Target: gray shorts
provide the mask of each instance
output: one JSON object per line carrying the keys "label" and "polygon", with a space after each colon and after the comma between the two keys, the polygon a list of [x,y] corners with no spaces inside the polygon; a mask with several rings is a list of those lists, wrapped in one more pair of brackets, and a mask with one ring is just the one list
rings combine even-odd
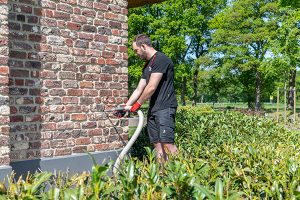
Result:
{"label": "gray shorts", "polygon": [[147,120],[147,129],[149,136],[150,142],[152,143],[156,143],[160,142],[165,143],[174,143],[174,138],[175,138],[174,134],[175,126],[175,122],[176,108],[168,108],[166,109],[160,110],[152,113],[148,113]]}

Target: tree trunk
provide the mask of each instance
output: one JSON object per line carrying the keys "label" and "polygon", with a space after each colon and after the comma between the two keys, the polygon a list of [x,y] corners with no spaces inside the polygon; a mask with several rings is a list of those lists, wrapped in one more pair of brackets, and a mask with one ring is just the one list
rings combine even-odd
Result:
{"label": "tree trunk", "polygon": [[196,106],[197,100],[197,98],[198,94],[197,96],[198,86],[198,76],[199,70],[197,69],[196,68],[194,73],[193,80],[193,91],[194,89],[193,101],[192,105],[195,106]]}
{"label": "tree trunk", "polygon": [[294,106],[294,91],[293,91],[295,86],[296,78],[296,69],[292,69],[291,71],[290,69],[289,85],[288,103],[288,107],[291,108],[295,107]]}
{"label": "tree trunk", "polygon": [[185,98],[186,91],[187,79],[188,78],[184,77],[183,78],[181,86],[181,105],[184,106],[186,105]]}
{"label": "tree trunk", "polygon": [[261,90],[262,84],[261,73],[258,71],[257,70],[255,77],[256,75],[256,87],[255,102],[255,111],[260,111],[261,107],[261,102],[260,104],[261,96]]}

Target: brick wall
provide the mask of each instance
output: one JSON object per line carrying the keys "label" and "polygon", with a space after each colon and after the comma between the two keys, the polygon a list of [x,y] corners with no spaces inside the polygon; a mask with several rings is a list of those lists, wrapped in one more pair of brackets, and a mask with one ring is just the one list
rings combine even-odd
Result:
{"label": "brick wall", "polygon": [[9,107],[9,94],[8,84],[9,80],[8,75],[9,75],[8,62],[8,21],[7,21],[9,9],[6,0],[0,0],[0,165],[6,165],[10,162],[9,153],[9,112],[10,114]]}
{"label": "brick wall", "polygon": [[[7,120],[8,112],[7,105],[9,96],[10,112],[10,157],[12,161],[28,159],[66,155],[88,151],[99,151],[118,148],[123,145],[121,138],[127,140],[127,120],[109,119],[103,110],[117,105],[124,102],[127,97],[127,15],[127,0],[100,0],[96,1],[82,0],[17,0],[8,2],[9,10],[2,11],[6,4],[1,4],[0,18],[8,18],[9,30],[5,32],[5,24],[1,24],[0,41],[0,50],[5,53],[1,58],[0,81],[1,85],[1,111],[2,121]],[[8,132],[7,123],[1,123],[1,145],[2,160],[7,158],[7,138]],[[7,64],[8,60],[9,72],[9,94],[7,94]],[[8,34],[9,57],[7,59],[7,35]],[[9,162],[9,159],[2,162]]]}

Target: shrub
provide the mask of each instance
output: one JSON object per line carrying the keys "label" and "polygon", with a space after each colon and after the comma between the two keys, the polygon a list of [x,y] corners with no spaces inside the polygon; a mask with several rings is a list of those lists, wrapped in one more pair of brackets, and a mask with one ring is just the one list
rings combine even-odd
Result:
{"label": "shrub", "polygon": [[[45,172],[30,176],[24,181],[20,180],[16,182],[11,179],[7,193],[1,196],[5,199],[176,199],[180,200],[189,199],[300,199],[300,157],[299,132],[290,132],[283,127],[267,119],[256,117],[247,116],[240,113],[230,112],[215,112],[210,109],[183,107],[178,110],[176,128],[177,136],[176,143],[179,148],[179,154],[175,156],[170,156],[170,160],[163,164],[158,163],[155,158],[155,152],[148,148],[143,149],[147,155],[140,159],[136,157],[126,158],[120,167],[119,172],[115,177],[108,176],[108,172],[111,168],[112,162],[105,165],[99,165],[95,163],[91,173],[85,173],[73,177],[55,176]],[[46,192],[45,188],[50,188]]]}

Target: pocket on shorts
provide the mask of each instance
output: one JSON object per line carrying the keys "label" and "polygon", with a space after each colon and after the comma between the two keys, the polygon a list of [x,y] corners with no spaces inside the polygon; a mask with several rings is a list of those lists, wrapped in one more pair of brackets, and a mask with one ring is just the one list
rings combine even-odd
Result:
{"label": "pocket on shorts", "polygon": [[161,126],[165,126],[173,128],[175,127],[175,115],[176,109],[174,108],[170,108],[162,110],[160,114],[159,115],[159,122]]}

